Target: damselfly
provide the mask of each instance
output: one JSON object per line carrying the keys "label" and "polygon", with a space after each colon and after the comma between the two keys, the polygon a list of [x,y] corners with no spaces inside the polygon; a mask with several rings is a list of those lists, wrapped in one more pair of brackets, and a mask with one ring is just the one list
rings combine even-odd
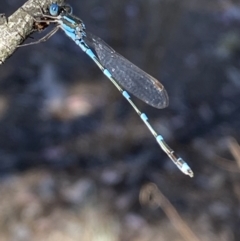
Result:
{"label": "damselfly", "polygon": [[42,13],[41,20],[35,20],[41,23],[47,22],[48,23],[56,23],[56,27],[45,36],[38,41],[30,44],[36,44],[47,40],[60,29],[62,29],[68,37],[72,39],[98,66],[106,77],[112,82],[137,113],[148,128],[162,149],[183,173],[193,178],[193,173],[191,169],[185,161],[181,157],[177,157],[172,149],[167,145],[162,136],[157,133],[149,122],[145,113],[141,112],[132,100],[128,92],[129,92],[146,103],[156,108],[165,108],[168,104],[168,95],[162,84],[157,80],[139,68],[119,54],[110,47],[101,39],[86,31],[85,25],[82,20],[72,14],[72,9],[69,5],[61,6],[55,3],[54,3],[49,6],[49,15],[43,14]]}

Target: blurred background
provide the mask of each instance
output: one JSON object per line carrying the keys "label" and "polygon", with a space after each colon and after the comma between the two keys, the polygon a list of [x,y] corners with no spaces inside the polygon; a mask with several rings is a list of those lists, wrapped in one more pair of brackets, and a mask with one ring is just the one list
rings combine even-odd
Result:
{"label": "blurred background", "polygon": [[[126,101],[86,54],[60,31],[45,43],[18,49],[0,68],[0,240],[26,241],[30,240],[69,241],[107,240],[112,241],[211,240],[238,241],[240,236],[240,148],[238,144],[240,136],[240,5],[238,0],[181,0],[124,0],[118,1],[92,0],[70,1],[75,14],[83,20],[88,30],[103,39],[117,51],[144,70],[161,81],[168,91],[170,102],[169,108],[161,110],[155,109],[134,98],[139,107],[147,114],[155,129],[162,134],[169,145],[188,162],[195,174],[193,179],[182,174],[163,152],[142,122]],[[12,0],[1,3],[0,10],[8,16],[23,4],[25,0]],[[34,34],[30,42],[47,33],[45,30],[42,34]]]}

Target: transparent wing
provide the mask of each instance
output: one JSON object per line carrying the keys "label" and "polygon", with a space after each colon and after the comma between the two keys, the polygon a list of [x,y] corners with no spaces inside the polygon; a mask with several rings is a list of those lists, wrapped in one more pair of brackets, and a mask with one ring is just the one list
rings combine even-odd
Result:
{"label": "transparent wing", "polygon": [[100,38],[95,36],[91,33],[87,33],[86,42],[93,48],[101,63],[111,74],[118,83],[125,89],[146,103],[156,108],[165,108],[168,104],[168,96],[166,91],[161,83],[156,79],[145,72],[115,51]]}

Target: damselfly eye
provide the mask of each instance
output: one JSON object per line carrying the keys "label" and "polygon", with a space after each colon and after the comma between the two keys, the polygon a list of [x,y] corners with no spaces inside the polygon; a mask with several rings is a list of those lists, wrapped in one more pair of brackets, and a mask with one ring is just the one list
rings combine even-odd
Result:
{"label": "damselfly eye", "polygon": [[58,15],[59,9],[59,8],[58,4],[54,3],[50,5],[49,10],[50,14],[53,16],[54,16]]}

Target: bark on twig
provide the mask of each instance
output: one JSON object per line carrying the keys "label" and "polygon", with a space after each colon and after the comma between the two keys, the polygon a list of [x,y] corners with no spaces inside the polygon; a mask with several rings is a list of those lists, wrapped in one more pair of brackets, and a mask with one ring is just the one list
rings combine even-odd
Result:
{"label": "bark on twig", "polygon": [[0,29],[0,65],[10,56],[11,56],[21,42],[29,36],[33,32],[33,28],[34,20],[32,16],[37,16],[41,14],[40,7],[45,11],[49,5],[53,2],[58,2],[56,3],[62,4],[65,0],[29,0],[14,13],[10,17],[6,18],[1,14]]}

